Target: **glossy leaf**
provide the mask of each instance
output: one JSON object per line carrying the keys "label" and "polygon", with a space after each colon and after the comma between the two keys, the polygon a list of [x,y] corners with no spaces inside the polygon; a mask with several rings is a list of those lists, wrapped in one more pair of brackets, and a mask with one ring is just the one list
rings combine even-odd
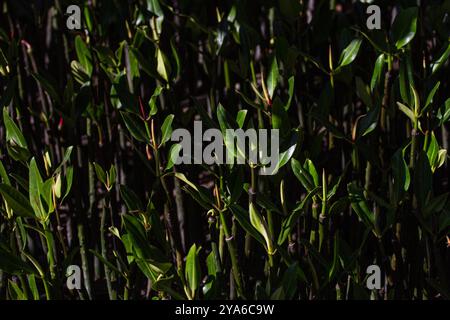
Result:
{"label": "glossy leaf", "polygon": [[417,19],[418,11],[417,7],[412,7],[400,11],[396,17],[392,27],[392,37],[394,42],[397,49],[401,48],[408,44],[414,37],[416,33],[417,23]]}
{"label": "glossy leaf", "polygon": [[149,139],[141,119],[137,116],[131,113],[127,112],[120,112],[121,115],[127,128],[133,137],[137,140],[143,142],[149,142]]}
{"label": "glossy leaf", "polygon": [[362,41],[361,39],[355,39],[350,42],[350,43],[342,52],[340,57],[336,71],[343,67],[348,65],[352,63],[356,58],[358,54]]}
{"label": "glossy leaf", "polygon": [[190,249],[186,258],[185,276],[189,287],[190,291],[191,298],[194,298],[196,291],[199,286],[201,277],[201,273],[199,259],[198,254],[201,248],[200,246],[197,250],[196,244],[193,244]]}
{"label": "glossy leaf", "polygon": [[172,124],[174,117],[174,115],[173,114],[169,114],[165,119],[161,127],[162,136],[161,139],[160,146],[165,144],[168,140],[170,140],[172,132]]}
{"label": "glossy leaf", "polygon": [[13,212],[19,216],[26,217],[35,217],[33,210],[28,199],[15,189],[11,186],[3,183],[0,186],[0,193],[3,198],[13,211]]}
{"label": "glossy leaf", "polygon": [[278,65],[276,57],[273,57],[267,78],[267,88],[269,96],[272,99],[274,93],[277,86],[278,81],[279,77],[279,72]]}

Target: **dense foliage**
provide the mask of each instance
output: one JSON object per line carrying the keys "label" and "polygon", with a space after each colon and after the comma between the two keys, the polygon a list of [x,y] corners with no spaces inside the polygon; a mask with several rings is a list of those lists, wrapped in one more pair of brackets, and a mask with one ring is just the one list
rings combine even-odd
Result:
{"label": "dense foliage", "polygon": [[[254,0],[207,1],[196,0],[54,1],[9,0],[0,2],[0,105],[2,109],[0,128],[0,299],[450,299],[450,252],[447,246],[450,218],[447,153],[450,112],[450,41],[450,0],[384,1]],[[169,154],[179,151],[170,138],[176,127],[193,130],[194,120],[201,120],[205,128],[280,129],[281,148],[277,175],[258,175],[258,166],[248,163],[241,165],[173,164]],[[68,30],[66,7],[72,4],[80,5],[82,30]],[[81,266],[82,289],[67,289],[66,272],[69,265]],[[381,8],[381,30],[368,30],[367,1]],[[366,286],[369,265],[381,267],[382,289],[369,290]]]}

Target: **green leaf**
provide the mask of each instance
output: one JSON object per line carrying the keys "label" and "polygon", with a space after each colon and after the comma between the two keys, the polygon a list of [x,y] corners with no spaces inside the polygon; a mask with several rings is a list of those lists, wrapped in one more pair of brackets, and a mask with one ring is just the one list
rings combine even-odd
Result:
{"label": "green leaf", "polygon": [[329,268],[328,279],[329,281],[336,275],[338,266],[339,266],[339,254],[338,256],[339,250],[339,234],[337,231],[334,238],[334,241],[333,260],[330,270]]}
{"label": "green leaf", "polygon": [[439,125],[442,126],[450,117],[450,98],[445,101],[444,105],[440,107],[437,114],[437,118],[439,119]]}
{"label": "green leaf", "polygon": [[358,187],[355,182],[353,182],[348,184],[347,189],[348,189],[349,197],[350,202],[353,209],[361,220],[362,220],[365,225],[373,230],[375,226],[375,219],[374,214],[370,211],[367,203],[362,192],[361,188]]}
{"label": "green leaf", "polygon": [[169,81],[170,67],[168,60],[164,53],[158,48],[157,49],[157,71],[160,76],[167,82]]}
{"label": "green leaf", "polygon": [[164,16],[164,15],[159,3],[159,0],[147,0],[147,10],[148,10],[154,14],[159,17]]}
{"label": "green leaf", "polygon": [[445,149],[441,149],[440,151],[439,149],[438,156],[437,165],[435,169],[438,168],[439,168],[444,164],[447,157],[447,150]]}
{"label": "green leaf", "polygon": [[333,185],[332,183],[333,187],[328,191],[327,196],[327,200],[329,201],[336,193],[340,185],[342,180],[345,175],[345,170],[346,172],[347,166],[344,170],[344,171],[339,177],[336,182],[336,179]]}
{"label": "green leaf", "polygon": [[410,84],[411,90],[413,94],[414,102],[414,113],[416,117],[419,115],[420,115],[420,100],[418,92],[416,90],[412,84]]}
{"label": "green leaf", "polygon": [[298,219],[302,212],[303,208],[308,204],[311,199],[320,189],[321,188],[317,187],[310,192],[308,194],[296,207],[289,216],[289,217],[284,220],[281,226],[281,230],[277,241],[278,245],[282,245],[291,233]]}
{"label": "green leaf", "polygon": [[376,127],[378,123],[379,114],[380,110],[380,106],[377,106],[369,111],[366,115],[362,117],[358,123],[358,137],[362,137],[365,136],[373,131]]}
{"label": "green leaf", "polygon": [[[13,300],[27,300],[27,296],[25,294],[19,287],[17,283],[9,279],[8,280],[8,284],[9,294]],[[11,290],[12,288],[12,292]]]}
{"label": "green leaf", "polygon": [[409,61],[407,58],[405,63],[400,64],[399,80],[399,84],[400,94],[402,101],[409,105],[413,102],[411,100],[412,94],[410,91],[409,80],[407,72]]}
{"label": "green leaf", "polygon": [[397,49],[401,48],[408,44],[414,37],[416,33],[417,22],[418,8],[416,7],[412,7],[407,9],[401,10],[396,17],[392,27],[392,37],[394,42]]}
{"label": "green leaf", "polygon": [[381,79],[381,76],[383,72],[383,68],[385,63],[385,57],[383,53],[379,55],[375,63],[374,71],[373,71],[371,80],[370,87],[371,92],[373,92],[376,86],[380,83]]}
{"label": "green leaf", "polygon": [[172,124],[174,117],[174,115],[173,114],[169,114],[165,119],[161,127],[162,136],[161,139],[160,146],[164,145],[168,140],[170,140],[172,132]]}
{"label": "green leaf", "polygon": [[39,293],[34,274],[31,274],[27,275],[27,278],[31,292],[32,292],[33,298],[35,300],[39,300]]}
{"label": "green leaf", "polygon": [[413,111],[403,104],[399,102],[397,102],[397,104],[400,110],[414,123],[416,119],[416,118]]}
{"label": "green leaf", "polygon": [[28,179],[26,179],[19,175],[14,173],[10,173],[11,176],[20,186],[21,187],[28,193],[29,189],[29,186]]}
{"label": "green leaf", "polygon": [[274,253],[273,249],[272,240],[267,224],[260,214],[256,208],[253,203],[250,203],[249,210],[250,217],[250,221],[252,225],[264,238],[266,243],[266,247],[268,254],[272,254]]}
{"label": "green leaf", "polygon": [[73,148],[73,146],[69,146],[66,150],[64,154],[63,159],[56,169],[55,168],[55,173],[60,172],[61,168],[65,165],[63,164],[67,163],[70,159]]}
{"label": "green leaf", "polygon": [[435,62],[431,64],[432,71],[432,75],[433,74],[438,71],[447,60],[449,58],[450,54],[450,42],[447,46],[447,47],[443,53]]}
{"label": "green leaf", "polygon": [[66,177],[66,184],[64,196],[63,195],[62,201],[67,197],[71,189],[73,180],[73,167],[71,166],[70,165],[67,169],[65,179]]}
{"label": "green leaf", "polygon": [[92,32],[93,27],[92,29],[93,24],[92,19],[92,15],[89,6],[84,6],[84,8],[83,12],[86,25],[87,29],[88,29],[89,33],[93,33]]}
{"label": "green leaf", "polygon": [[289,265],[285,272],[281,281],[284,295],[286,299],[293,299],[296,292],[299,288],[299,281],[307,282],[306,276],[299,266],[297,261]]}
{"label": "green leaf", "polygon": [[163,89],[164,88],[159,86],[155,88],[154,92],[151,97],[149,101],[150,110],[149,115],[152,116],[156,114],[157,112],[157,110],[156,101],[159,96],[163,90]]}
{"label": "green leaf", "polygon": [[175,60],[176,67],[175,78],[175,79],[180,77],[181,73],[181,61],[177,50],[175,41],[176,37],[177,36],[173,35],[170,41],[171,51],[172,55]]}
{"label": "green leaf", "polygon": [[419,114],[423,115],[427,110],[429,106],[431,106],[435,94],[439,88],[440,84],[440,81],[438,81],[428,95],[427,98],[425,105],[421,111],[421,113]]}
{"label": "green leaf", "polygon": [[432,172],[436,169],[437,165],[439,149],[439,145],[433,132],[432,131],[429,140],[429,142],[425,150],[427,154]]}
{"label": "green leaf", "polygon": [[289,118],[287,112],[278,96],[276,97],[272,105],[272,128],[275,129],[279,129],[282,137],[286,132],[290,131],[290,125]]}
{"label": "green leaf", "polygon": [[93,68],[92,65],[92,57],[91,53],[81,37],[81,36],[77,35],[75,39],[75,47],[77,55],[77,57],[80,63],[86,71],[88,76],[90,77],[92,73]]}
{"label": "green leaf", "polygon": [[337,69],[335,70],[337,71],[341,68],[353,62],[355,59],[359,51],[362,41],[361,39],[355,39],[351,41],[351,42],[342,52],[339,60]]}
{"label": "green leaf", "polygon": [[[137,217],[136,217],[127,214],[122,216],[125,229],[130,238],[131,245],[136,259],[140,261],[144,273],[144,270],[151,272],[159,274],[165,274],[170,269],[171,265],[167,260],[164,254],[156,247],[150,244],[143,226]],[[123,235],[121,239],[125,239]]]}
{"label": "green leaf", "polygon": [[112,188],[116,181],[116,170],[115,165],[111,165],[111,166],[108,173],[107,178],[107,184],[109,188]]}
{"label": "green leaf", "polygon": [[128,112],[125,112],[121,111],[120,113],[123,119],[128,130],[135,139],[142,142],[148,142],[150,141],[146,131],[144,127],[143,121],[136,115],[132,113]]}
{"label": "green leaf", "polygon": [[3,183],[0,186],[0,193],[6,202],[13,211],[15,213],[19,216],[26,217],[35,217],[33,210],[28,199],[15,189],[11,186]]}
{"label": "green leaf", "polygon": [[[187,179],[187,177],[182,173],[176,172],[175,171],[174,176],[187,184],[194,191],[197,196],[199,196],[200,200],[212,207],[214,206],[214,200],[204,187],[198,186],[193,183]],[[191,195],[193,194],[192,192]]]}
{"label": "green leaf", "polygon": [[268,75],[266,83],[267,83],[267,88],[269,96],[272,99],[275,90],[278,82],[279,76],[279,72],[277,60],[275,56],[272,59],[271,66]]}
{"label": "green leaf", "polygon": [[310,159],[306,159],[304,164],[303,166],[308,172],[313,179],[314,185],[316,188],[319,184],[319,177],[316,169],[314,164],[313,163]]}
{"label": "green leaf", "polygon": [[225,109],[220,102],[217,107],[217,120],[218,118],[220,128],[223,134],[225,135],[227,129],[233,129],[233,127],[229,120],[227,113]]}
{"label": "green leaf", "polygon": [[3,50],[0,47],[0,74],[3,76],[7,76],[10,70],[8,69],[10,69],[8,65],[8,61],[5,55],[4,54]]}
{"label": "green leaf", "polygon": [[239,94],[245,102],[247,104],[258,110],[262,109],[261,108],[261,105],[260,105],[255,102],[250,98],[245,95],[245,94],[238,90],[235,90],[237,94]]}
{"label": "green leaf", "polygon": [[224,107],[220,103],[217,107],[217,116],[219,123],[220,128],[222,133],[224,137],[224,143],[228,152],[230,156],[235,157],[236,157],[238,152],[243,150],[236,150],[234,142],[234,139],[232,135],[227,135],[226,132],[227,129],[233,129],[237,127],[237,124],[230,120]]}
{"label": "green leaf", "polygon": [[7,107],[6,106],[3,110],[3,119],[6,130],[6,140],[7,142],[15,144],[23,148],[27,149],[27,144],[25,139],[20,129],[19,128],[13,121],[9,116]]}
{"label": "green leaf", "polygon": [[288,94],[289,96],[288,101],[284,106],[284,107],[286,111],[289,110],[293,96],[295,83],[295,79],[294,76],[291,76],[288,80],[288,86],[289,84],[288,90]]}
{"label": "green leaf", "polygon": [[93,162],[94,167],[97,177],[100,181],[101,182],[105,185],[107,184],[107,178],[106,173],[102,167],[98,164],[94,162],[94,164]]}
{"label": "green leaf", "polygon": [[52,198],[52,189],[54,182],[53,178],[51,177],[45,181],[42,186],[41,196],[44,200],[47,206],[47,214],[49,214],[54,211],[54,208]]}
{"label": "green leaf", "polygon": [[246,110],[241,110],[237,113],[236,118],[236,123],[237,123],[239,128],[242,128],[244,124],[246,116],[248,111]]}
{"label": "green leaf", "polygon": [[182,145],[180,144],[173,144],[170,149],[168,155],[168,162],[166,167],[165,170],[167,170],[171,169],[174,165],[174,160],[176,160],[180,153],[181,148],[182,150]]}
{"label": "green leaf", "polygon": [[125,185],[120,185],[120,189],[119,187],[121,197],[122,199],[125,203],[129,211],[143,211],[143,207],[142,203],[139,198],[134,191]]}
{"label": "green leaf", "polygon": [[83,66],[82,64],[75,60],[70,63],[72,73],[76,81],[82,85],[87,84],[89,83],[90,79],[90,78],[86,70]]}
{"label": "green leaf", "polygon": [[312,191],[315,187],[313,178],[306,169],[301,166],[300,162],[293,158],[291,160],[291,167],[294,174],[308,192]]}
{"label": "green leaf", "polygon": [[0,161],[0,183],[5,183],[3,184],[11,185],[10,180],[6,171],[1,160]]}
{"label": "green leaf", "polygon": [[427,204],[427,200],[432,193],[432,172],[428,158],[427,154],[423,151],[421,151],[417,160],[415,164],[414,177],[414,191],[420,208],[425,208]]}
{"label": "green leaf", "polygon": [[95,250],[89,249],[89,253],[90,252],[94,255],[100,260],[102,264],[107,266],[116,273],[121,275],[122,273],[115,265],[110,262],[103,256]]}
{"label": "green leaf", "polygon": [[232,204],[230,207],[231,211],[241,227],[255,239],[260,243],[265,246],[265,240],[255,228],[254,228],[249,219],[249,216],[246,210],[243,209],[243,208],[236,204]]}
{"label": "green leaf", "polygon": [[43,194],[43,181],[38,168],[34,157],[30,160],[29,171],[29,198],[31,206],[33,209],[36,216],[41,219],[45,218],[46,214],[42,204],[41,197],[42,192]]}
{"label": "green leaf", "polygon": [[217,282],[217,275],[220,269],[220,265],[218,260],[217,260],[213,251],[211,251],[208,255],[206,261],[207,268],[208,272],[208,279],[204,285],[203,284],[202,292],[206,299],[210,297],[215,297],[217,294],[218,289]]}
{"label": "green leaf", "polygon": [[293,140],[292,138],[290,144],[286,150],[280,153],[278,159],[279,159],[277,165],[276,165],[274,170],[273,170],[272,174],[274,174],[290,160],[294,153],[296,149],[297,145],[296,140],[298,140],[294,138]]}
{"label": "green leaf", "polygon": [[190,249],[187,256],[186,261],[185,274],[186,280],[190,290],[190,297],[192,300],[195,296],[196,291],[199,286],[201,277],[200,263],[199,262],[198,254],[201,248],[200,246],[197,250],[196,244],[193,244]]}
{"label": "green leaf", "polygon": [[397,204],[402,194],[409,189],[410,183],[410,174],[409,169],[406,162],[404,158],[405,149],[399,149],[394,155],[391,162],[392,164],[392,169],[394,181],[394,198],[395,204]]}
{"label": "green leaf", "polygon": [[133,53],[135,57],[138,61],[140,66],[143,70],[146,73],[151,77],[163,82],[164,82],[165,79],[161,76],[155,68],[153,61],[149,62],[145,56],[136,48],[132,47],[130,47],[130,49]]}
{"label": "green leaf", "polygon": [[328,72],[323,66],[320,62],[315,59],[310,55],[304,52],[298,51],[298,54],[302,56],[305,60],[310,62],[325,74],[328,74]]}
{"label": "green leaf", "polygon": [[35,272],[34,268],[22,260],[18,257],[12,254],[8,248],[4,244],[0,243],[0,269],[10,274],[22,274],[26,273],[30,274],[34,274]]}

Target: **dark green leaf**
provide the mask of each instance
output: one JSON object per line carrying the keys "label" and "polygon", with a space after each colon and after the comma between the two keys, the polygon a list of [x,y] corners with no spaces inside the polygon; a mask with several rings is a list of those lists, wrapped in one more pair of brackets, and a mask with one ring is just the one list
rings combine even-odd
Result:
{"label": "dark green leaf", "polygon": [[351,42],[343,51],[341,54],[336,71],[345,66],[348,65],[354,61],[359,51],[362,41],[361,39],[355,39],[351,41]]}
{"label": "dark green leaf", "polygon": [[174,115],[173,114],[169,114],[165,119],[161,127],[162,136],[161,139],[160,146],[165,144],[171,137],[172,131],[172,124],[174,117]]}
{"label": "dark green leaf", "polygon": [[418,8],[416,7],[412,7],[410,8],[401,10],[396,17],[392,27],[392,37],[394,42],[397,49],[399,49],[408,44],[414,37],[416,33],[417,22]]}
{"label": "dark green leaf", "polygon": [[5,271],[6,273],[15,274],[25,274],[23,273],[34,274],[36,270],[31,266],[22,260],[18,257],[12,254],[8,248],[4,245],[0,243],[0,269]]}
{"label": "dark green leaf", "polygon": [[375,225],[375,219],[374,215],[369,208],[366,200],[361,189],[357,186],[355,182],[353,182],[348,184],[347,189],[348,187],[349,198],[352,207],[358,216],[364,223],[368,228],[374,229]]}
{"label": "dark green leaf", "polygon": [[275,56],[272,59],[272,60],[266,83],[267,83],[267,88],[269,96],[272,99],[274,93],[277,85],[279,76],[279,72],[277,60]]}
{"label": "dark green leaf", "polygon": [[26,217],[35,217],[33,210],[28,199],[15,189],[11,186],[3,183],[0,186],[0,193],[6,202],[13,211],[15,213],[19,216]]}
{"label": "dark green leaf", "polygon": [[185,276],[191,293],[191,298],[193,298],[197,289],[199,286],[201,278],[201,274],[200,265],[199,261],[198,254],[201,248],[200,246],[197,250],[196,244],[193,244],[190,249],[186,258]]}
{"label": "dark green leaf", "polygon": [[370,86],[371,92],[373,92],[375,88],[380,82],[383,71],[383,69],[385,62],[385,57],[383,53],[379,55],[375,63],[374,72],[373,70]]}
{"label": "dark green leaf", "polygon": [[149,142],[150,140],[144,127],[143,121],[136,115],[132,113],[127,112],[123,112],[121,111],[120,113],[124,121],[127,128],[133,137],[137,140],[143,142]]}

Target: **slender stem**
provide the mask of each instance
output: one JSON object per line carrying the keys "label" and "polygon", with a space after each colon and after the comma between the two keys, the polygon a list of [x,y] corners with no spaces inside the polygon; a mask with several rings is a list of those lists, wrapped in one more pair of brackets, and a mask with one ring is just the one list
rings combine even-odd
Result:
{"label": "slender stem", "polygon": [[129,289],[131,285],[130,280],[130,278],[128,274],[126,277],[126,283],[124,288],[123,299],[124,300],[128,300],[129,298]]}
{"label": "slender stem", "polygon": [[[13,221],[14,220],[9,220],[9,224],[10,244],[12,252],[16,255],[18,254],[18,250],[17,245],[15,241],[15,235],[16,233],[14,231],[15,227]],[[28,295],[28,290],[26,284],[26,282],[24,276],[20,274],[18,277],[24,292],[26,299],[28,299],[29,293]]]}
{"label": "slender stem", "polygon": [[[256,183],[255,166],[251,164],[250,163],[251,175],[251,184],[249,192],[249,205],[256,202],[256,193],[257,195],[256,188]],[[250,256],[252,245],[252,236],[247,232],[246,231],[245,240],[245,244],[244,251],[246,258],[249,258]]]}
{"label": "slender stem", "polygon": [[243,298],[245,297],[244,295],[242,279],[241,272],[238,261],[238,256],[236,247],[236,243],[233,236],[232,236],[227,224],[225,216],[223,211],[219,212],[221,223],[223,227],[225,238],[228,248],[230,255],[232,266],[232,271],[235,282],[238,295]]}
{"label": "slender stem", "polygon": [[57,223],[57,231],[58,239],[60,243],[63,250],[63,254],[66,259],[67,256],[67,248],[65,244],[63,235],[62,234],[62,228],[60,220],[59,212],[57,207],[56,196],[54,192],[53,192],[52,196],[55,210],[55,214]]}
{"label": "slender stem", "polygon": [[151,123],[151,130],[152,146],[154,151],[155,159],[155,169],[156,175],[160,182],[162,186],[165,193],[167,202],[164,207],[164,212],[170,216],[168,220],[170,236],[172,239],[173,245],[175,250],[177,267],[177,272],[180,278],[184,279],[182,270],[183,268],[183,257],[181,249],[180,241],[181,237],[180,234],[179,229],[174,227],[174,222],[177,222],[177,216],[172,211],[173,203],[164,177],[161,173],[161,165],[159,151],[156,139],[154,128],[154,123],[152,118]]}
{"label": "slender stem", "polygon": [[44,277],[42,280],[43,283],[46,296],[47,301],[48,300],[51,300],[51,295],[47,280]]}
{"label": "slender stem", "polygon": [[47,221],[43,223],[44,231],[47,247],[47,256],[49,267],[51,279],[53,280],[56,278],[55,267],[54,250],[53,235],[48,225],[49,221]]}
{"label": "slender stem", "polygon": [[321,213],[319,217],[319,251],[323,250],[322,249],[323,242],[325,238],[325,233],[326,231],[325,226],[327,219],[326,221],[327,199],[327,183],[325,170],[323,170],[322,177],[322,204]]}
{"label": "slender stem", "polygon": [[414,127],[412,131],[411,143],[410,160],[409,165],[410,169],[413,169],[415,165],[415,155],[417,146],[418,130],[418,121],[416,120],[414,124]]}
{"label": "slender stem", "polygon": [[[108,261],[106,244],[105,238],[105,234],[106,214],[107,201],[105,198],[104,200],[101,217],[100,228],[101,256],[107,261]],[[114,289],[113,288],[111,278],[111,271],[109,267],[105,264],[104,263],[105,280],[106,278],[107,288],[110,301],[111,300],[116,300],[116,293]]]}
{"label": "slender stem", "polygon": [[82,224],[78,224],[78,237],[80,245],[80,251],[82,266],[83,274],[83,278],[86,290],[88,294],[89,299],[92,300],[92,293],[90,276],[89,269],[88,260],[86,252],[86,247],[84,235],[84,228]]}
{"label": "slender stem", "polygon": [[319,204],[316,197],[313,197],[312,212],[312,224],[310,234],[310,244],[314,246],[315,246],[317,242],[316,236],[318,217],[318,210]]}

